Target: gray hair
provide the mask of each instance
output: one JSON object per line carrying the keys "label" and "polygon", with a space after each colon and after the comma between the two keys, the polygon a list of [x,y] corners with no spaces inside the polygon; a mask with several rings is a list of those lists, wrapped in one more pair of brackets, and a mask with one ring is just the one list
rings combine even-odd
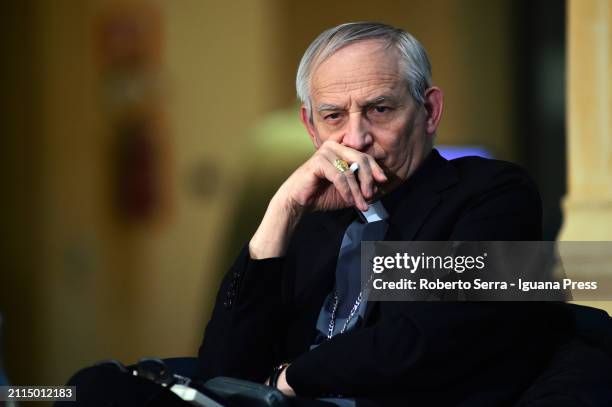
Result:
{"label": "gray hair", "polygon": [[304,54],[299,65],[296,78],[296,84],[297,96],[306,107],[311,121],[312,121],[312,109],[310,97],[310,85],[311,75],[315,68],[340,49],[350,44],[367,40],[382,40],[387,47],[396,47],[400,54],[400,59],[410,93],[414,100],[422,106],[425,102],[425,92],[431,85],[431,66],[424,47],[410,34],[400,29],[385,24],[373,22],[353,22],[344,24],[328,29],[318,36],[310,45]]}

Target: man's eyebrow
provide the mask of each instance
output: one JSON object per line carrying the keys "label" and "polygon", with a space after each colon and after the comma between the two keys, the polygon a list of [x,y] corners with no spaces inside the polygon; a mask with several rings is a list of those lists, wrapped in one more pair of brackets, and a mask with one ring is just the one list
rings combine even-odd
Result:
{"label": "man's eyebrow", "polygon": [[330,104],[322,104],[317,107],[317,112],[328,111],[337,111],[342,110],[342,108],[336,105]]}
{"label": "man's eyebrow", "polygon": [[[395,104],[396,102],[396,98],[392,96],[388,95],[380,95],[364,102],[359,107],[365,107],[378,105],[385,102]],[[340,111],[345,109],[337,105],[324,103],[317,107],[317,112],[330,111]]]}
{"label": "man's eyebrow", "polygon": [[386,102],[395,104],[396,102],[396,98],[392,96],[388,95],[382,95],[365,101],[362,105],[361,103],[361,107],[365,107],[377,105],[381,104]]}

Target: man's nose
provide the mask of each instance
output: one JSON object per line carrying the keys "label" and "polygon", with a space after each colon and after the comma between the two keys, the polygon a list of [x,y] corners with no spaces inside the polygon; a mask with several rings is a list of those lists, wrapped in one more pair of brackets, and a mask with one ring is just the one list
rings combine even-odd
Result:
{"label": "man's nose", "polygon": [[361,112],[350,112],[345,128],[343,129],[344,133],[342,139],[341,144],[359,151],[366,151],[373,141],[373,139],[370,126],[366,118]]}

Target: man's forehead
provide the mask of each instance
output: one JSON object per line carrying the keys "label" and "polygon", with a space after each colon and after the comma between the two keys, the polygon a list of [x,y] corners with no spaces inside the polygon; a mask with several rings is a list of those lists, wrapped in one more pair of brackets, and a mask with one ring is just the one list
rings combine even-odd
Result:
{"label": "man's forehead", "polygon": [[332,55],[317,67],[314,71],[311,78],[311,96],[315,99],[325,99],[326,103],[330,103],[335,99],[339,101],[349,95],[355,98],[364,99],[370,99],[384,95],[398,97],[406,85],[400,69],[400,61],[398,53],[395,49],[386,47],[379,41],[365,41],[361,43],[352,44],[341,49]]}

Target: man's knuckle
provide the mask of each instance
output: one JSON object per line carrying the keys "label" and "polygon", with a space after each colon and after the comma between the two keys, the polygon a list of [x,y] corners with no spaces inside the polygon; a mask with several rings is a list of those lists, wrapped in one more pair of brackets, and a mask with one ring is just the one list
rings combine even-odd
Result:
{"label": "man's knuckle", "polygon": [[316,166],[320,166],[323,164],[324,164],[325,159],[321,154],[317,153],[315,153],[311,160],[312,164],[313,164]]}
{"label": "man's knuckle", "polygon": [[323,151],[329,151],[333,148],[334,142],[330,140],[325,140],[322,144],[320,148],[321,149],[323,149]]}

